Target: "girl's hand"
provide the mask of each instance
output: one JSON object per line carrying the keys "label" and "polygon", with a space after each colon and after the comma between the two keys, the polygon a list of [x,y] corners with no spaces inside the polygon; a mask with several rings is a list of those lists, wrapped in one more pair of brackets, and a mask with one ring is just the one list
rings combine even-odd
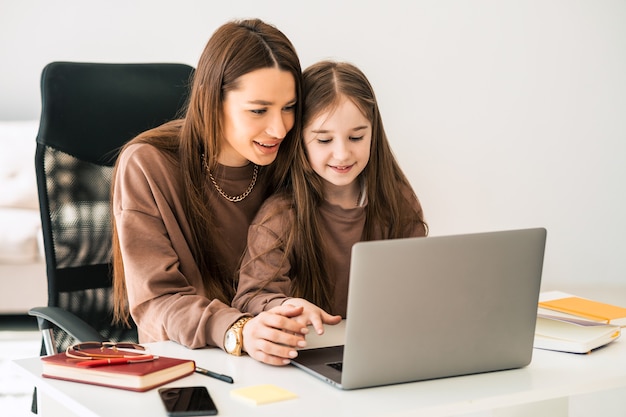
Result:
{"label": "girl's hand", "polygon": [[302,314],[297,319],[304,325],[312,325],[316,332],[316,333],[320,335],[324,333],[324,324],[333,325],[337,324],[342,321],[342,317],[338,315],[331,315],[316,305],[302,298],[290,298],[284,302],[283,306],[286,306],[290,305],[296,307],[301,307],[303,310]]}
{"label": "girl's hand", "polygon": [[291,359],[297,356],[297,348],[306,346],[305,336],[308,332],[308,328],[293,317],[299,317],[303,312],[303,308],[289,305],[283,305],[261,313],[246,323],[243,328],[243,349],[251,357],[261,362],[273,365],[284,365],[289,364]]}

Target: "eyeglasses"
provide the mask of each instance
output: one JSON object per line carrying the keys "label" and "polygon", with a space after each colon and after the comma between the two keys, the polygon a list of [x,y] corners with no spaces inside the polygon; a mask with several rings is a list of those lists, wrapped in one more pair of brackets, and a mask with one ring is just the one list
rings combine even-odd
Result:
{"label": "eyeglasses", "polygon": [[143,346],[138,344],[132,343],[98,342],[85,342],[72,345],[67,348],[65,353],[67,357],[77,359],[87,360],[125,358],[133,361],[147,361],[157,359]]}

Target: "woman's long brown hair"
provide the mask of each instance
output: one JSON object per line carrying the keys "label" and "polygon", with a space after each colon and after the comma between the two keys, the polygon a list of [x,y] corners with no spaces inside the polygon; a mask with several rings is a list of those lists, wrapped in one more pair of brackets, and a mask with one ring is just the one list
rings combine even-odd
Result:
{"label": "woman's long brown hair", "polygon": [[[284,34],[273,26],[257,19],[228,22],[217,29],[206,45],[193,76],[189,100],[182,118],[140,134],[129,143],[149,143],[180,162],[179,167],[185,191],[182,200],[192,233],[191,248],[207,289],[207,296],[230,304],[234,293],[232,278],[221,271],[220,262],[211,261],[216,256],[220,256],[218,238],[214,233],[216,220],[206,202],[206,174],[203,168],[202,154],[206,156],[210,171],[214,169],[219,155],[222,130],[223,101],[227,93],[238,88],[238,81],[241,76],[261,68],[276,68],[290,72],[294,77],[297,97],[294,126],[283,141],[275,161],[269,166],[262,169],[269,178],[269,192],[287,180],[288,169],[292,164],[296,144],[300,135],[302,107],[302,76],[300,64],[295,48]],[[113,222],[114,317],[117,322],[129,324],[129,312],[123,264],[115,222]]]}

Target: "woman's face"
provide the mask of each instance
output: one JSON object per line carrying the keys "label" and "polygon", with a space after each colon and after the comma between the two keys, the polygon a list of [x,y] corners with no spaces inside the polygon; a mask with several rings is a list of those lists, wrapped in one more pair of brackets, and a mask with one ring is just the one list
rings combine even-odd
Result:
{"label": "woman's face", "polygon": [[223,105],[223,116],[224,136],[221,140],[221,149],[217,159],[220,164],[228,166],[244,166],[250,161],[258,165],[268,165],[275,160],[281,142],[294,125],[296,97],[295,80],[291,73],[277,68],[263,68],[251,72],[239,77],[237,88],[226,93]]}

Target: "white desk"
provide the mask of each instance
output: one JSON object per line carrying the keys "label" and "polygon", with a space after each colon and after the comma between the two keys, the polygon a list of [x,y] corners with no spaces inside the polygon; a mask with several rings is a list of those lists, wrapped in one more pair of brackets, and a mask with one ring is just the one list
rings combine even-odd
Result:
{"label": "white desk", "polygon": [[[231,385],[196,373],[165,386],[203,385],[208,388],[218,408],[220,416],[396,416],[519,416],[527,415],[556,417],[571,416],[567,409],[571,398],[595,396],[602,399],[602,413],[596,409],[589,415],[622,416],[626,413],[626,404],[621,400],[626,392],[626,336],[588,355],[576,355],[534,349],[532,364],[522,369],[342,392],[292,366],[275,367],[259,363],[248,357],[232,357],[217,349],[190,350],[171,342],[148,344],[154,352],[161,355],[194,359],[198,365],[233,377],[236,383]],[[35,382],[40,400],[40,416],[52,415],[157,417],[166,415],[156,389],[144,393],[140,393],[49,379],[41,377],[41,365],[39,357],[14,361],[18,367]],[[289,389],[298,395],[298,399],[259,406],[251,406],[230,398],[229,391],[233,388],[270,383]],[[602,397],[602,391],[611,393]]]}

